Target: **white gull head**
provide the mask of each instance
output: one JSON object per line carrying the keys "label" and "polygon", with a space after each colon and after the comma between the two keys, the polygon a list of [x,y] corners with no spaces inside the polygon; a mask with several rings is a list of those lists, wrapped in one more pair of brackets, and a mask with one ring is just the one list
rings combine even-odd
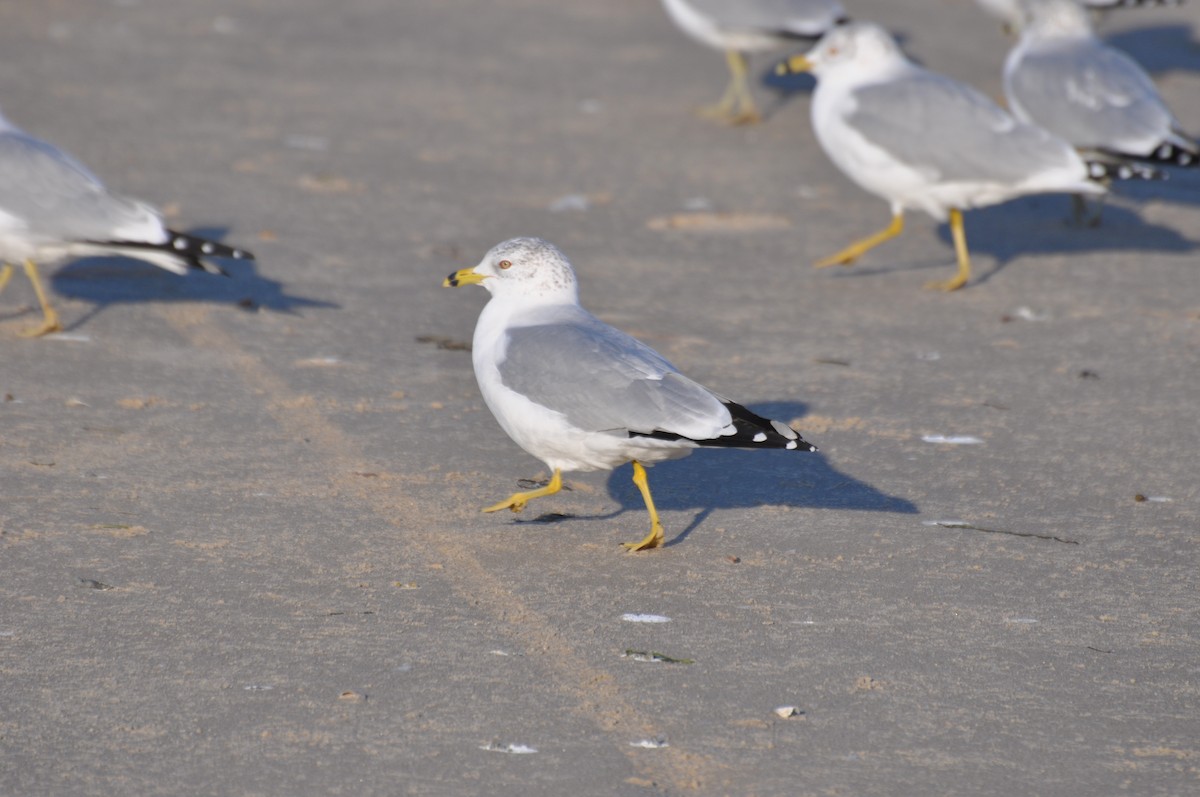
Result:
{"label": "white gull head", "polygon": [[537,237],[521,237],[508,240],[493,247],[473,270],[481,279],[480,284],[496,298],[514,298],[551,303],[578,303],[578,287],[576,277],[570,263],[562,252],[551,243]]}
{"label": "white gull head", "polygon": [[859,73],[871,74],[885,72],[907,63],[907,59],[893,37],[881,26],[867,22],[855,22],[839,26],[826,34],[806,56],[812,72],[818,77],[850,68]]}

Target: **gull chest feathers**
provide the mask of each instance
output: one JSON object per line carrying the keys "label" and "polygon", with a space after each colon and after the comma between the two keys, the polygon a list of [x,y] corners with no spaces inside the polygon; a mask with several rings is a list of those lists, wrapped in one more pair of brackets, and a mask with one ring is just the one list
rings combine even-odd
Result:
{"label": "gull chest feathers", "polygon": [[[629,438],[624,429],[589,429],[581,417],[572,423],[567,408],[586,400],[586,387],[561,376],[575,364],[565,361],[556,350],[558,342],[544,338],[570,334],[570,323],[589,325],[586,311],[573,304],[537,304],[532,306],[495,296],[480,315],[473,339],[473,364],[483,399],[505,432],[524,449],[543,461],[553,470],[584,471],[611,469],[628,461]],[[651,446],[641,457],[647,463],[684,455],[686,451]]]}

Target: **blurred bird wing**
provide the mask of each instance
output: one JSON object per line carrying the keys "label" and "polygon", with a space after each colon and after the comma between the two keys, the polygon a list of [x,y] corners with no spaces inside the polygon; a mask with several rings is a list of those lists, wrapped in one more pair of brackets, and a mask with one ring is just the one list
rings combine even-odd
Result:
{"label": "blurred bird wing", "polygon": [[1031,119],[1062,136],[1077,146],[1109,148],[1134,152],[1139,148],[1153,148],[1179,126],[1149,76],[1128,56],[1094,39],[1071,42],[1066,46],[1031,49],[1006,71],[1007,87],[1012,101]]}
{"label": "blurred bird wing", "polygon": [[161,240],[164,236],[160,220],[154,210],[137,201],[109,193],[93,174],[73,158],[49,144],[15,129],[0,130],[0,212],[10,218],[10,225],[19,225],[33,233],[64,241]]}
{"label": "blurred bird wing", "polygon": [[846,115],[846,123],[872,143],[904,164],[923,173],[932,182],[990,182],[1014,185],[1041,171],[1064,168],[1075,157],[1068,144],[1035,126],[1022,124],[978,91],[944,76],[922,70],[915,70],[898,79],[863,86],[853,91],[854,104]]}

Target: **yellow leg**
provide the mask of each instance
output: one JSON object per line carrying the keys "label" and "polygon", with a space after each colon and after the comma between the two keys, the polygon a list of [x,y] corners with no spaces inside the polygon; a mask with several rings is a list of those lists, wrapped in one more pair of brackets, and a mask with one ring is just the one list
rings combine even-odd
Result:
{"label": "yellow leg", "polygon": [[529,500],[555,494],[562,489],[561,469],[555,469],[550,482],[544,487],[531,491],[515,493],[507,499],[491,506],[484,508],[483,512],[494,512],[509,508],[512,512],[519,512],[523,510]]}
{"label": "yellow leg", "polygon": [[[43,314],[43,321],[40,326],[18,333],[23,337],[37,337],[53,332],[61,331],[62,327],[57,314],[50,305],[40,282],[35,264],[30,260],[25,260],[24,265],[24,270],[33,287]],[[11,276],[12,268],[6,264],[0,275],[0,291],[4,288]]]}
{"label": "yellow leg", "polygon": [[650,516],[651,522],[651,529],[648,535],[638,543],[622,543],[623,547],[632,552],[656,548],[662,545],[664,538],[664,532],[657,513],[649,488],[645,469],[640,462],[633,460],[633,482],[638,486]]}
{"label": "yellow leg", "polygon": [[925,288],[947,291],[953,291],[963,286],[970,278],[970,263],[963,224],[962,213],[957,209],[951,209],[950,214],[950,223],[958,264],[958,270],[955,276],[947,280],[941,281],[933,281],[926,284]]}
{"label": "yellow leg", "polygon": [[730,82],[718,103],[701,110],[705,116],[719,119],[733,125],[753,124],[761,120],[748,86],[748,67],[744,56],[736,50],[726,50],[726,58],[731,76]]}
{"label": "yellow leg", "polygon": [[813,264],[817,268],[823,268],[835,265],[849,265],[867,251],[890,239],[900,235],[903,230],[903,215],[897,212],[888,227],[849,246],[835,254]]}

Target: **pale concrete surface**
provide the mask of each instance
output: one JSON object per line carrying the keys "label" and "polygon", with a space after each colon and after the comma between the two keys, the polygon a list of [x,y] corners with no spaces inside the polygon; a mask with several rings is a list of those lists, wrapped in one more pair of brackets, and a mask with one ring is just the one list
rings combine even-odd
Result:
{"label": "pale concrete surface", "polygon": [[[67,264],[48,279],[69,335],[27,342],[33,294],[18,276],[0,300],[0,790],[2,795],[680,795],[1178,795],[1200,791],[1196,575],[1200,557],[1200,288],[1197,283],[1200,174],[1120,192],[1097,231],[1066,228],[1067,199],[1038,197],[967,215],[977,279],[953,296],[920,290],[954,268],[945,228],[913,214],[907,233],[848,270],[814,272],[807,264],[887,222],[886,204],[844,181],[814,145],[803,91],[778,104],[759,86],[772,116],[760,128],[723,129],[691,115],[724,85],[721,57],[685,39],[651,0],[495,2],[61,0],[0,10],[0,105],[14,122],[74,153],[115,188],[167,207],[174,222],[256,250],[258,265],[232,264],[233,278],[175,277],[131,260]],[[643,535],[646,518],[628,471],[568,477],[572,489],[529,510],[574,515],[552,525],[478,513],[542,468],[504,436],[480,401],[467,354],[416,339],[469,340],[484,291],[440,289],[440,278],[517,233],[553,239],[575,260],[589,308],[656,347],[702,383],[801,427],[822,453],[704,452],[649,472],[672,545],[644,555],[623,555],[616,543]],[[997,95],[1006,40],[970,2],[859,0],[850,10],[898,29],[913,55]],[[1149,62],[1186,125],[1200,133],[1200,27],[1195,5],[1111,17],[1104,33]],[[637,662],[626,649],[660,652],[693,664]],[[925,435],[974,435],[974,446],[923,443]],[[587,209],[550,212],[551,203],[578,193]],[[623,613],[664,614],[670,623],[626,623]],[[528,756],[481,749],[492,744],[536,747]],[[688,207],[733,214],[707,223]],[[785,721],[771,711],[784,704],[804,712]]]}

